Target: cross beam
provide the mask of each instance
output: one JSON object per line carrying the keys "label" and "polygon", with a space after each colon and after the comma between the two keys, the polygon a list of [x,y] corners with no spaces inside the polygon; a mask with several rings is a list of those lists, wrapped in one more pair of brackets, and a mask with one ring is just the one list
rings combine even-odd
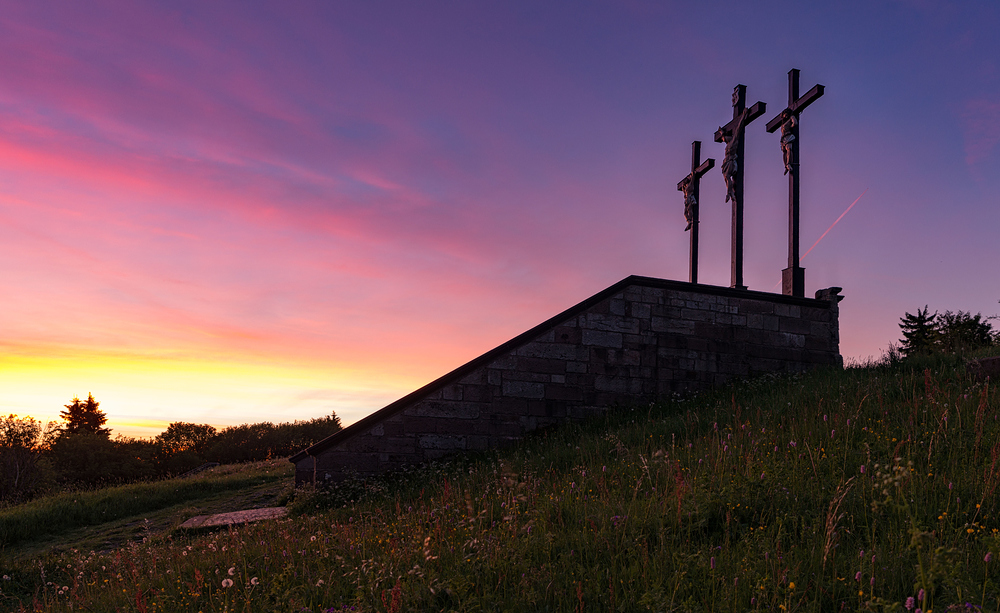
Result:
{"label": "cross beam", "polygon": [[747,289],[743,282],[743,173],[745,165],[744,160],[744,135],[746,126],[766,111],[766,103],[758,101],[750,108],[746,108],[746,86],[741,84],[735,87],[732,98],[733,114],[732,120],[717,130],[713,140],[726,143],[725,156],[721,167],[727,187],[726,201],[732,201],[732,246],[731,269],[731,287],[738,289]]}
{"label": "cross beam", "polygon": [[692,152],[691,173],[677,184],[677,189],[683,193],[685,206],[684,212],[687,223],[685,230],[690,230],[690,260],[689,283],[697,283],[698,271],[699,205],[699,196],[700,178],[714,166],[715,160],[710,158],[700,163],[700,141],[692,141]]}
{"label": "cross beam", "polygon": [[788,267],[782,271],[782,294],[804,297],[804,269],[799,266],[800,187],[799,178],[799,116],[802,111],[824,94],[825,89],[823,85],[816,85],[803,96],[799,97],[799,69],[791,69],[788,74],[788,106],[766,124],[767,132],[772,133],[781,128],[781,146],[785,170],[789,180],[789,206],[788,229],[789,234],[788,259]]}

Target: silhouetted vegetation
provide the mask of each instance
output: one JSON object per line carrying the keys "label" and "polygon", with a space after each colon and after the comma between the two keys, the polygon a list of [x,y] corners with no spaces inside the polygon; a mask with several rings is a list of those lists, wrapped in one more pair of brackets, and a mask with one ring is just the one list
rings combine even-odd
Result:
{"label": "silhouetted vegetation", "polygon": [[336,414],[315,419],[276,424],[268,422],[227,427],[219,430],[211,425],[175,422],[153,440],[119,436],[112,438],[110,429],[103,427],[107,419],[91,393],[86,401],[76,398],[60,413],[65,423],[50,422],[46,427],[31,417],[20,418],[13,414],[0,420],[0,505],[19,504],[43,493],[68,488],[72,490],[158,479],[179,475],[208,462],[227,464],[258,461],[288,456],[342,429]]}
{"label": "silhouetted vegetation", "polygon": [[976,350],[1000,344],[1000,333],[994,332],[989,321],[995,317],[984,317],[979,313],[973,316],[968,312],[961,311],[929,314],[929,308],[925,305],[924,309],[918,309],[915,315],[906,311],[899,324],[903,335],[899,349],[903,356],[928,355],[936,353],[955,354],[961,355]]}

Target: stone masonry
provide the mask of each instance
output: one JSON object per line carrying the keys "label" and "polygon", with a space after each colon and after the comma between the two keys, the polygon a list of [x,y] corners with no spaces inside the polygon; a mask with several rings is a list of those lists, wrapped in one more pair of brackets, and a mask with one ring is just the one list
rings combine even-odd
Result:
{"label": "stone masonry", "polygon": [[581,420],[617,406],[651,401],[675,392],[689,392],[764,373],[797,372],[816,367],[843,365],[839,350],[839,287],[819,291],[814,299],[631,276],[290,458],[296,465],[296,483],[336,481],[352,475],[372,475],[466,451],[481,451],[515,442],[530,431],[570,420]]}

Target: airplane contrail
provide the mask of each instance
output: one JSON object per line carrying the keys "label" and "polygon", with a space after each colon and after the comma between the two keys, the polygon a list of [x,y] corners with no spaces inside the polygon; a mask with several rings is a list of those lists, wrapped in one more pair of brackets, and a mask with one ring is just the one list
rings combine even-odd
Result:
{"label": "airplane contrail", "polygon": [[[799,259],[800,261],[814,249],[819,243],[832,229],[853,207],[867,192],[869,188],[866,188],[847,208],[816,241]],[[781,285],[781,280],[774,287],[776,288]]]}
{"label": "airplane contrail", "polygon": [[868,190],[870,188],[866,188],[858,198],[854,200],[851,204],[833,223],[801,257],[800,255],[800,260],[802,259],[812,251],[818,244],[832,229],[853,207],[864,195]]}

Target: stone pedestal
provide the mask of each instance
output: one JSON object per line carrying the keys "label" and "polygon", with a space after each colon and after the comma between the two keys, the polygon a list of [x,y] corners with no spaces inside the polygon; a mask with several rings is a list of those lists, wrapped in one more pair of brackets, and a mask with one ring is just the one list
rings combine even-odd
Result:
{"label": "stone pedestal", "polygon": [[801,267],[790,267],[782,270],[782,294],[790,296],[800,297],[804,297],[804,275],[805,269]]}

